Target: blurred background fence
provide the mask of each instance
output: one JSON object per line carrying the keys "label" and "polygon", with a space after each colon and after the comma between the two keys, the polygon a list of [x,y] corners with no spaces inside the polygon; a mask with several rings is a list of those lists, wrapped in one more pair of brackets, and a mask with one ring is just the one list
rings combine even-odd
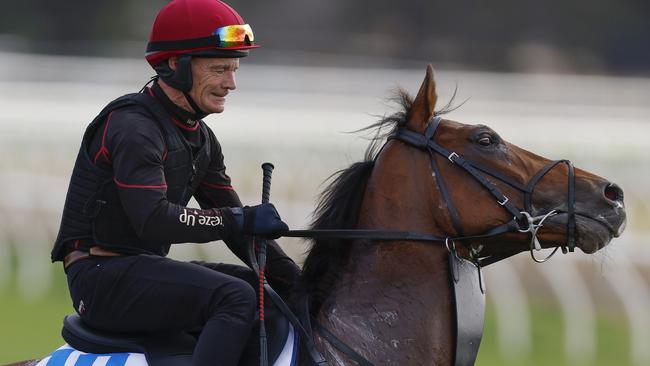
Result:
{"label": "blurred background fence", "polygon": [[[323,182],[331,173],[361,159],[367,142],[362,135],[346,133],[366,126],[393,109],[385,100],[398,85],[414,93],[420,85],[427,61],[436,65],[440,102],[446,102],[458,86],[458,101],[468,101],[448,117],[466,123],[485,123],[509,141],[550,158],[568,158],[577,166],[614,180],[624,189],[629,218],[627,231],[606,249],[590,257],[579,252],[537,266],[524,254],[485,269],[488,292],[488,319],[477,365],[650,365],[650,184],[650,47],[650,10],[646,1],[582,0],[539,2],[523,1],[402,3],[383,1],[331,1],[326,3],[282,0],[262,3],[231,1],[253,26],[263,48],[241,63],[237,90],[229,96],[225,114],[206,118],[222,143],[233,183],[247,205],[259,201],[261,182],[260,163],[271,160],[275,165],[272,199],[292,229],[305,227]],[[68,1],[65,8],[50,2],[33,0],[6,4],[0,22],[0,363],[44,355],[61,344],[59,329],[63,315],[72,311],[60,265],[49,264],[49,251],[57,231],[68,180],[84,127],[107,102],[125,93],[139,90],[151,74],[141,55],[153,16],[164,1]],[[176,245],[171,256],[181,259],[236,260],[218,242],[205,245]],[[280,243],[299,262],[308,246],[299,240],[284,240]]]}
{"label": "blurred background fence", "polygon": [[[536,265],[524,254],[486,269],[491,317],[480,364],[490,364],[490,359],[519,364],[526,360],[552,356],[553,364],[596,364],[613,356],[617,364],[650,364],[650,331],[648,274],[650,269],[648,209],[650,164],[648,146],[650,107],[643,102],[650,100],[650,81],[643,79],[577,76],[502,74],[442,70],[436,75],[443,103],[458,86],[458,100],[470,99],[448,118],[471,123],[487,123],[510,141],[551,158],[569,158],[578,166],[613,179],[625,189],[629,215],[628,231],[603,252],[590,257],[580,253],[559,257],[544,265]],[[0,70],[13,70],[0,80],[0,210],[2,217],[0,232],[0,282],[9,303],[19,301],[48,308],[51,302],[62,303],[43,325],[29,321],[36,309],[22,315],[12,308],[2,311],[2,328],[16,333],[21,326],[30,327],[21,338],[3,332],[0,359],[29,344],[36,334],[47,339],[47,344],[59,344],[58,327],[61,317],[70,310],[59,265],[49,265],[49,250],[57,231],[63,202],[72,165],[84,127],[107,101],[127,91],[137,91],[149,73],[140,60],[32,56],[2,53]],[[397,84],[415,92],[423,76],[424,67],[418,70],[319,68],[243,64],[239,74],[239,89],[230,96],[226,113],[206,119],[221,140],[231,176],[245,203],[257,203],[261,182],[259,164],[269,160],[276,165],[272,198],[292,228],[305,227],[322,182],[333,172],[361,158],[367,142],[362,135],[345,133],[371,124],[378,115],[392,112],[385,99]],[[213,260],[235,260],[220,244],[175,246],[172,256],[183,259],[200,257]],[[299,262],[306,247],[301,241],[280,241]],[[57,78],[40,75],[38,70],[57,69]],[[550,355],[536,356],[541,346],[555,348]],[[25,355],[47,352],[41,348]]]}

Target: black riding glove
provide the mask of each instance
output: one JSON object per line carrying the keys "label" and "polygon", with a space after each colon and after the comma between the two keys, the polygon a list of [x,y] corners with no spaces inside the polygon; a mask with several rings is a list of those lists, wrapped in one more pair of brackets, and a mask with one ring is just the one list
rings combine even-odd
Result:
{"label": "black riding glove", "polygon": [[287,224],[283,222],[273,204],[269,203],[266,203],[254,206],[247,206],[242,208],[238,207],[230,208],[229,210],[240,232],[245,235],[252,235],[261,236],[268,239],[275,239],[280,237],[289,230]]}

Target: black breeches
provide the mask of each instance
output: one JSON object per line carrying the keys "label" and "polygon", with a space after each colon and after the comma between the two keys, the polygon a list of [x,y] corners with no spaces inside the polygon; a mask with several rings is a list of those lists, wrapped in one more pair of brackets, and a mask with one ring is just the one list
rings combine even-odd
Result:
{"label": "black breeches", "polygon": [[93,257],[77,262],[67,269],[68,281],[73,305],[85,323],[97,329],[116,332],[156,332],[174,330],[202,329],[193,358],[193,365],[237,365],[254,325],[257,303],[255,286],[257,279],[253,271],[245,267],[235,265],[194,262],[181,262],[159,256],[139,255],[115,257]]}

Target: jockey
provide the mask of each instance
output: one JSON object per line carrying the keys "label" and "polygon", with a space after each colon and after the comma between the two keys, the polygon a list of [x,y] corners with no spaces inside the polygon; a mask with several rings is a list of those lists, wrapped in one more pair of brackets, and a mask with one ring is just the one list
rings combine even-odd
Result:
{"label": "jockey", "polygon": [[[193,365],[237,365],[255,323],[257,278],[254,272],[246,267],[222,263],[182,262],[166,258],[171,244],[223,240],[238,257],[250,265],[248,235],[276,238],[288,229],[272,204],[243,207],[226,171],[221,147],[214,133],[202,120],[206,115],[223,112],[227,95],[236,88],[235,76],[240,60],[256,47],[252,29],[233,8],[218,0],[172,0],[157,14],[147,48],[146,59],[156,72],[152,85],[139,93],[127,94],[109,103],[86,129],[72,175],[63,212],[61,226],[52,253],[52,261],[63,261],[74,308],[87,325],[101,330],[115,332],[162,332],[176,330],[201,330],[193,357]],[[288,294],[300,270],[273,240],[269,240],[267,280],[282,294]],[[193,196],[202,208],[186,207]]]}

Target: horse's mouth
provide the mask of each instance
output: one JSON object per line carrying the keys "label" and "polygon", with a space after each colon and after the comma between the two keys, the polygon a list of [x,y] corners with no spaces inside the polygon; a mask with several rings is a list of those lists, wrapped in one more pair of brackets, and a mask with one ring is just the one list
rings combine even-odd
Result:
{"label": "horse's mouth", "polygon": [[[612,239],[621,235],[625,228],[626,224],[625,212],[623,211],[617,215],[610,217],[599,215],[597,217],[576,211],[576,244],[581,250],[587,254],[592,254],[606,246]],[[568,216],[566,213],[561,213],[548,220],[557,228],[566,231]]]}
{"label": "horse's mouth", "polygon": [[591,254],[606,246],[610,242],[613,237],[618,236],[618,234],[611,224],[604,220],[585,215],[577,214],[576,217],[576,235],[577,233],[576,245],[587,254]]}

